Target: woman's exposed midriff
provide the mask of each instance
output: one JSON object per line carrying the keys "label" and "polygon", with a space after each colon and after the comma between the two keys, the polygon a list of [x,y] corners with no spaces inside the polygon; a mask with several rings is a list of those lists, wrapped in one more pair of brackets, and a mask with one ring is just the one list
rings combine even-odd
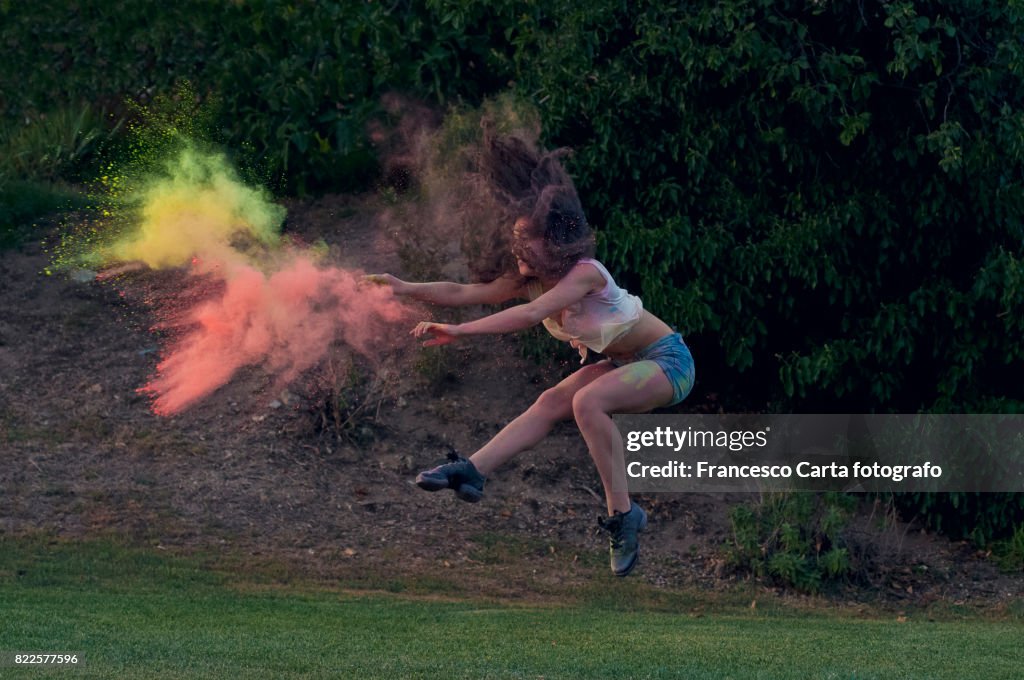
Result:
{"label": "woman's exposed midriff", "polygon": [[602,353],[609,358],[622,361],[628,361],[640,350],[662,338],[674,332],[671,327],[645,309],[642,318],[623,337],[618,339]]}

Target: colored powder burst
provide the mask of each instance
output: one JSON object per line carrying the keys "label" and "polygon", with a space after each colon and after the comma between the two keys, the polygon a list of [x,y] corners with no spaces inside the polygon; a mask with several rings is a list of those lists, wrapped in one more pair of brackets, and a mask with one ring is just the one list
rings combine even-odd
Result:
{"label": "colored powder burst", "polygon": [[[154,269],[179,267],[189,263],[188,276],[223,281],[223,290],[217,297],[196,303],[169,324],[179,339],[164,353],[155,377],[141,391],[154,398],[154,412],[165,416],[178,413],[227,383],[242,366],[259,365],[285,383],[324,360],[336,340],[373,360],[389,335],[396,336],[388,324],[409,319],[410,308],[396,301],[389,287],[358,286],[358,275],[342,269],[316,266],[313,250],[292,245],[282,249],[278,233],[285,209],[272,203],[264,193],[244,185],[222,155],[202,153],[188,143],[157,175],[140,185],[131,202],[137,223],[103,252],[107,261],[136,261]],[[183,291],[171,296],[175,307],[188,302],[189,295]]]}
{"label": "colored powder burst", "polygon": [[[240,368],[257,364],[284,384],[325,359],[336,341],[372,360],[378,359],[388,337],[397,337],[393,323],[409,321],[411,309],[395,300],[389,287],[358,285],[358,273],[316,264],[316,250],[289,244],[286,248],[279,234],[286,210],[272,202],[266,192],[246,185],[224,155],[206,151],[178,132],[166,132],[153,144],[138,144],[138,154],[154,148],[164,160],[139,156],[122,168],[111,163],[99,184],[106,189],[101,216],[90,225],[89,238],[69,242],[77,248],[76,261],[107,268],[98,278],[111,281],[119,273],[141,269],[181,269],[184,275],[161,280],[176,289],[162,291],[156,310],[176,340],[164,350],[154,378],[139,391],[152,397],[154,411],[162,416],[180,413],[228,382]],[[196,288],[220,293],[195,297]]]}
{"label": "colored powder burst", "polygon": [[218,296],[195,304],[171,323],[179,339],[163,355],[155,377],[141,391],[154,398],[154,411],[162,416],[179,413],[225,384],[244,366],[259,365],[285,384],[326,358],[336,340],[373,360],[395,333],[391,324],[410,320],[410,308],[396,301],[389,287],[358,286],[358,274],[337,268],[317,266],[311,249],[277,248],[284,209],[270,202],[264,193],[244,185],[222,155],[204,154],[187,144],[136,196],[138,225],[106,251],[115,259],[139,261],[154,269],[191,264],[188,275],[223,280],[223,290]]}
{"label": "colored powder burst", "polygon": [[[188,83],[181,83],[170,94],[157,96],[149,107],[125,101],[130,115],[117,124],[124,122],[125,137],[100,149],[98,153],[104,157],[101,173],[86,185],[87,211],[83,214],[75,214],[62,222],[60,233],[45,240],[44,247],[51,259],[51,265],[44,270],[48,275],[58,271],[93,270],[108,267],[132,252],[118,249],[141,237],[139,207],[146,204],[146,196],[158,178],[165,181],[174,177],[200,185],[204,176],[209,183],[241,185],[231,167],[218,154],[197,152],[198,144],[193,140],[206,138],[211,127],[211,108],[198,106],[199,96]],[[238,204],[249,205],[257,192],[249,191]],[[252,212],[243,208],[242,215]],[[154,247],[145,249],[151,254]]]}
{"label": "colored powder burst", "polygon": [[92,185],[92,212],[65,224],[58,241],[48,247],[55,269],[102,269],[96,279],[117,283],[121,274],[142,269],[176,269],[180,272],[145,281],[142,285],[161,288],[150,300],[174,339],[164,350],[154,378],[139,391],[151,396],[155,413],[169,415],[183,411],[228,382],[240,368],[257,364],[283,383],[322,362],[339,342],[377,364],[390,339],[406,337],[396,324],[406,325],[412,318],[411,308],[396,301],[389,286],[359,285],[358,273],[316,263],[323,253],[289,243],[279,235],[286,210],[272,201],[266,191],[247,185],[224,155],[195,140],[202,137],[202,116],[187,105],[197,99],[187,88],[176,98],[147,109],[137,107],[138,121],[128,125],[129,137],[119,157],[105,162],[101,176]]}
{"label": "colored powder burst", "polygon": [[228,262],[239,262],[238,237],[250,237],[259,243],[269,245],[277,242],[279,228],[285,216],[285,209],[271,202],[266,193],[244,185],[223,155],[201,152],[187,142],[181,151],[165,164],[162,175],[151,179],[126,199],[138,213],[136,226],[104,249],[102,260],[138,261],[154,269],[182,266],[196,256]]}
{"label": "colored powder burst", "polygon": [[180,325],[193,327],[158,365],[158,375],[142,391],[154,397],[154,411],[162,416],[178,413],[227,383],[239,368],[259,363],[286,383],[324,359],[335,340],[340,340],[365,356],[373,357],[395,334],[392,324],[410,321],[410,309],[396,300],[389,287],[359,285],[357,275],[339,268],[318,268],[306,253],[294,252],[280,269],[267,275],[251,266],[237,266],[221,297],[200,304],[183,316]]}

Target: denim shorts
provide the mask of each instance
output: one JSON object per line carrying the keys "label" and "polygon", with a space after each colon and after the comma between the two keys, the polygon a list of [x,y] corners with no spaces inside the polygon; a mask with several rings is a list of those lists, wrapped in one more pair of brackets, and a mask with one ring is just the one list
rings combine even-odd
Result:
{"label": "denim shorts", "polygon": [[673,400],[663,406],[671,406],[682,402],[692,390],[695,378],[695,367],[691,353],[679,333],[675,333],[666,336],[640,350],[629,360],[612,360],[613,364],[618,367],[632,362],[648,360],[653,362],[659,366],[673,387]]}

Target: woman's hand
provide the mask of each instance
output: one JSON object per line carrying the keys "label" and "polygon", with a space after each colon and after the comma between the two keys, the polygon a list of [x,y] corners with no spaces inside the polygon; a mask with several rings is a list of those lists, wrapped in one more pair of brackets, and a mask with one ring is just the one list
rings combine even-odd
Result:
{"label": "woman's hand", "polygon": [[402,295],[406,293],[406,289],[407,283],[388,273],[382,274],[371,274],[363,275],[360,279],[360,283],[379,285],[387,285],[391,287],[393,292],[397,295]]}
{"label": "woman's hand", "polygon": [[417,324],[411,334],[418,338],[428,335],[433,337],[423,342],[423,346],[431,346],[449,344],[462,334],[459,330],[458,325],[443,324],[424,321]]}

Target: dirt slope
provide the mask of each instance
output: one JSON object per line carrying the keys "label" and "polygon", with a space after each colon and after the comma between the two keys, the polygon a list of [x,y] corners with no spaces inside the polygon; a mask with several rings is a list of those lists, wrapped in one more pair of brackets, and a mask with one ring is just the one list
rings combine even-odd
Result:
{"label": "dirt slope", "polygon": [[[434,463],[452,448],[466,456],[530,403],[565,367],[543,367],[520,357],[513,338],[487,338],[450,348],[443,367],[424,358],[413,342],[387,362],[392,381],[353,417],[341,440],[322,429],[325,413],[311,376],[285,393],[254,367],[193,409],[171,419],[155,416],[137,389],[146,383],[159,357],[160,339],[150,331],[153,319],[144,301],[177,273],[140,273],[109,283],[40,274],[48,261],[38,241],[0,255],[0,534],[16,535],[41,531],[68,538],[114,534],[129,541],[177,550],[202,550],[288,565],[289,573],[349,580],[427,575],[443,590],[447,581],[498,596],[525,598],[588,579],[605,578],[605,541],[595,530],[595,516],[603,510],[599,481],[578,432],[568,423],[492,478],[481,504],[459,503],[450,493],[426,494],[411,484],[416,471]],[[875,565],[867,591],[848,590],[841,597],[871,595],[924,603],[937,600],[1002,603],[1021,586],[965,547],[898,524],[869,539]],[[729,537],[727,512],[731,499],[707,495],[652,495],[642,499],[652,518],[635,579],[666,589],[695,584],[710,588],[725,587],[738,577],[723,566],[719,548]],[[290,205],[289,230],[309,242],[324,238],[341,264],[403,274],[394,248],[360,209],[360,199],[338,196]],[[705,411],[718,406],[697,400],[685,407]]]}

